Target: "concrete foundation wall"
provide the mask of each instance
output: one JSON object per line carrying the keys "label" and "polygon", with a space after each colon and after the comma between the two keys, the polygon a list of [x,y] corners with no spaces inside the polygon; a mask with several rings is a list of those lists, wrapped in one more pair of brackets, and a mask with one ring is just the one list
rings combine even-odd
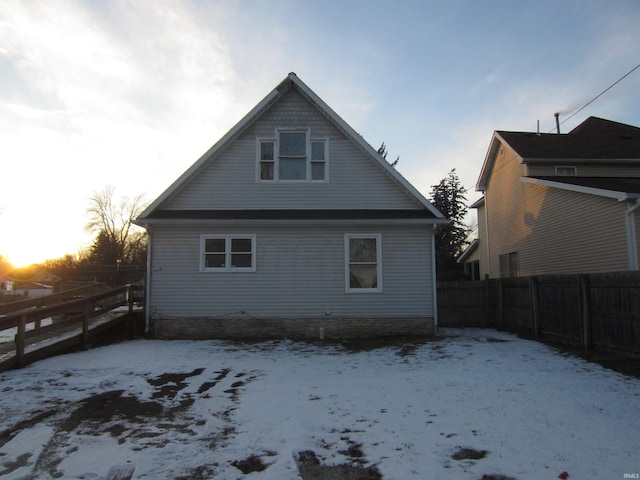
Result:
{"label": "concrete foundation wall", "polygon": [[246,318],[151,318],[151,327],[153,338],[166,339],[229,339],[254,338],[330,339],[338,339],[409,335],[433,335],[435,331],[433,317],[412,317],[408,318],[316,318],[294,319],[290,318],[270,319]]}

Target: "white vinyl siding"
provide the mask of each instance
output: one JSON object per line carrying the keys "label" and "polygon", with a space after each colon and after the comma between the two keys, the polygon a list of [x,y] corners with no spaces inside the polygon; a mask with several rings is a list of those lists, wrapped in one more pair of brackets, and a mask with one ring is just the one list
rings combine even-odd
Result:
{"label": "white vinyl siding", "polygon": [[[199,272],[200,235],[217,235],[220,230],[202,225],[174,227],[157,225],[153,230],[151,267],[154,273],[150,288],[149,306],[152,317],[213,317],[242,315],[257,318],[343,318],[366,317],[376,318],[433,317],[431,245],[433,232],[430,227],[420,226],[394,227],[378,226],[371,229],[331,226],[318,227],[300,226],[248,228],[240,227],[224,228],[225,236],[256,235],[256,271],[250,274],[204,275]],[[384,262],[384,292],[378,295],[355,295],[345,292],[345,238],[347,234],[381,235],[381,257]]]}

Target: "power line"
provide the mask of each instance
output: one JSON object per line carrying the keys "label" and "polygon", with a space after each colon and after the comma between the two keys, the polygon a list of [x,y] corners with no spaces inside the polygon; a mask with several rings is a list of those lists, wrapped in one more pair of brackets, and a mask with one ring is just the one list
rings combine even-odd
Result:
{"label": "power line", "polygon": [[563,124],[569,120],[583,110],[588,106],[607,92],[640,67],[640,63],[632,69],[607,88],[584,105],[568,117],[559,124]]}

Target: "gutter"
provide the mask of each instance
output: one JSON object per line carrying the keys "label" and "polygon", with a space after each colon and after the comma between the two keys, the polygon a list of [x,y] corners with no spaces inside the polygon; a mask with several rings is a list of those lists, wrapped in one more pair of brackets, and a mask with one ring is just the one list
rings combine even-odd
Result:
{"label": "gutter", "polygon": [[629,208],[628,207],[625,213],[625,217],[627,241],[628,253],[628,265],[630,271],[639,271],[638,248],[636,234],[635,216],[634,212],[640,208],[640,198],[636,198]]}

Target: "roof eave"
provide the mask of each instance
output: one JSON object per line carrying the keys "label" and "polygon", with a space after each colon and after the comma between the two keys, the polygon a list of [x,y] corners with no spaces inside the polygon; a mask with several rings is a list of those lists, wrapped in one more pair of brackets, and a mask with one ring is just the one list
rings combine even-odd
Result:
{"label": "roof eave", "polygon": [[529,183],[556,188],[564,190],[593,195],[614,199],[619,201],[623,201],[640,197],[640,195],[624,192],[597,188],[571,184],[549,180],[523,176],[519,179],[525,183]]}

